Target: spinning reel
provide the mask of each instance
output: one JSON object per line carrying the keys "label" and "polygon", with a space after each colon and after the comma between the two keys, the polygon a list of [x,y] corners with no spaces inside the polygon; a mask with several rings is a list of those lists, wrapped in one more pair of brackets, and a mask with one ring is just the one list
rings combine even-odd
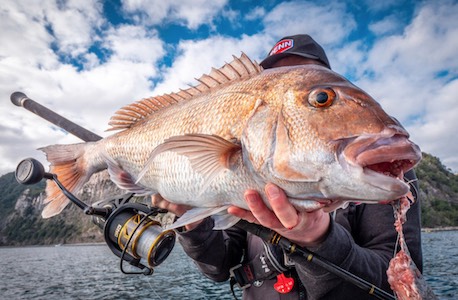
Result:
{"label": "spinning reel", "polygon": [[[20,162],[16,168],[15,177],[20,184],[29,185],[40,182],[44,178],[53,181],[70,201],[83,210],[86,215],[91,215],[93,222],[103,230],[105,241],[113,253],[120,258],[120,270],[126,274],[139,274],[150,275],[154,272],[153,268],[161,264],[171,252],[175,244],[175,232],[171,230],[163,230],[160,223],[152,218],[160,213],[165,213],[165,210],[138,203],[129,203],[134,194],[127,194],[115,199],[104,200],[97,202],[90,206],[83,202],[67,190],[58,179],[57,175],[45,172],[43,165],[38,161],[32,158],[27,158]],[[123,266],[124,261],[142,270],[137,272],[124,271]]]}

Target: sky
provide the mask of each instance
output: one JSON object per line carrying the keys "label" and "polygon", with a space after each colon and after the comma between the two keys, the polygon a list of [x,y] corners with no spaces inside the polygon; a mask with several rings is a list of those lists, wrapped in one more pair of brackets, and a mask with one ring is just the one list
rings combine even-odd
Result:
{"label": "sky", "polygon": [[251,58],[260,62],[279,38],[289,35],[308,33],[325,48],[333,70],[342,75],[374,97],[388,113],[400,121],[423,151],[438,157],[446,167],[458,173],[458,5],[458,1],[437,0],[423,1],[385,0],[340,1],[332,0],[321,1],[177,0],[114,0],[110,1],[66,0],[3,0],[0,6],[0,154],[0,175],[13,171],[22,158],[33,157],[45,162],[44,155],[36,149],[50,144],[73,143],[81,141],[22,108],[12,105],[10,95],[16,91],[21,91],[31,98],[80,125],[102,136],[112,134],[105,131],[110,118],[120,107],[146,97],[172,92],[196,83],[195,79],[244,52]]}

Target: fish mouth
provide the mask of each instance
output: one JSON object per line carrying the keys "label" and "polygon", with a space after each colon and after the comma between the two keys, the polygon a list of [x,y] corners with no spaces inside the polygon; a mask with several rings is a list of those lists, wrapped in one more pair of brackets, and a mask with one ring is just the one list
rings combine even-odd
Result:
{"label": "fish mouth", "polygon": [[[355,162],[362,167],[365,172],[370,170],[390,177],[399,178],[403,178],[403,174],[414,167],[418,163],[421,158],[421,153],[418,146],[412,143],[404,137],[400,136],[395,136],[391,138],[384,138],[370,145],[370,147],[357,154],[355,158]],[[382,145],[378,144],[382,141]]]}
{"label": "fish mouth", "polygon": [[341,146],[342,151],[338,154],[340,163],[352,167],[361,168],[363,174],[362,179],[370,184],[386,190],[390,190],[394,193],[405,194],[409,191],[409,187],[404,181],[404,173],[413,168],[421,160],[421,152],[419,147],[408,139],[408,134],[403,130],[393,130],[391,129],[375,135],[370,135],[347,139]]}

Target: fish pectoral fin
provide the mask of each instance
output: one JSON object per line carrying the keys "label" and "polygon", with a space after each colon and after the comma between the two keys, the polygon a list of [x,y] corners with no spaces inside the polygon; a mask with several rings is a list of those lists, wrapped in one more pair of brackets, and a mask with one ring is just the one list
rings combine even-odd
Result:
{"label": "fish pectoral fin", "polygon": [[140,173],[137,182],[143,177],[149,165],[154,159],[159,154],[167,151],[171,151],[184,156],[188,157],[192,168],[197,172],[203,176],[205,184],[202,190],[205,190],[212,181],[219,175],[226,170],[231,168],[234,163],[241,154],[241,145],[228,141],[221,137],[215,135],[197,134],[187,134],[185,135],[175,136],[167,139],[153,150],[144,168]]}
{"label": "fish pectoral fin", "polygon": [[226,206],[214,207],[197,208],[193,208],[185,213],[180,217],[179,217],[177,221],[170,225],[166,227],[167,230],[171,229],[175,229],[184,226],[201,220],[209,216],[211,216],[219,213],[226,210],[229,206],[227,204]]}
{"label": "fish pectoral fin", "polygon": [[226,213],[222,214],[218,214],[211,216],[214,220],[214,225],[213,230],[224,230],[229,228],[235,225],[240,219],[240,218],[233,215],[227,214],[229,213]]}
{"label": "fish pectoral fin", "polygon": [[122,167],[112,158],[105,152],[102,156],[106,163],[107,163],[108,171],[111,180],[120,188],[129,192],[134,193],[138,195],[149,195],[153,194],[151,191],[135,183],[132,177],[129,173],[122,169]]}

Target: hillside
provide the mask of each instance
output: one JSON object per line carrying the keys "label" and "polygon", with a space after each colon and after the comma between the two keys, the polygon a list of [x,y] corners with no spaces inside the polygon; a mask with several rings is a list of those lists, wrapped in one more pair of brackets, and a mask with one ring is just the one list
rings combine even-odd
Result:
{"label": "hillside", "polygon": [[441,163],[439,159],[429,154],[423,153],[423,158],[419,165],[416,167],[416,171],[420,186],[420,195],[422,203],[422,227],[453,226],[458,226],[458,175],[454,174]]}
{"label": "hillside", "polygon": [[[17,183],[13,172],[0,177],[0,246],[13,245],[52,244],[70,243],[91,242],[100,242],[104,240],[100,231],[92,222],[91,217],[85,215],[82,211],[74,205],[70,205],[60,214],[49,219],[41,219],[41,212],[43,208],[44,190],[44,182],[30,186],[24,186]],[[92,177],[78,196],[82,200],[88,203],[118,195],[124,194],[114,186],[108,178],[107,173],[99,173]]]}
{"label": "hillside", "polygon": [[[100,230],[92,223],[91,218],[83,214],[81,210],[74,205],[70,205],[58,216],[48,219],[42,219],[40,215],[43,205],[43,194],[44,186],[43,182],[33,186],[23,186],[17,183],[12,172],[0,177],[0,246],[13,245],[52,244],[88,242],[99,242],[103,240]],[[458,175],[454,174],[442,164],[438,158],[424,153],[422,162],[415,168],[419,179],[422,205],[422,227],[458,226]],[[122,194],[110,181],[106,173],[100,173],[93,177],[78,196],[84,201],[88,203]]]}

